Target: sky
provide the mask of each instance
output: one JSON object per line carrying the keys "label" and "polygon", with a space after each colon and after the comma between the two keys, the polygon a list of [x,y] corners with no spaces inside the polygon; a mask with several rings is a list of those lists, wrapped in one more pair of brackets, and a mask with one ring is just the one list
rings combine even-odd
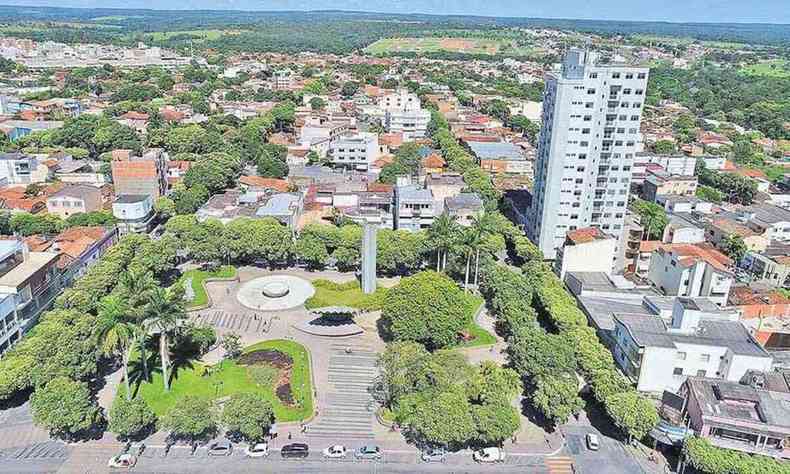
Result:
{"label": "sky", "polygon": [[790,24],[790,0],[100,0],[0,0],[0,4],[27,6],[48,6],[94,8],[196,9],[273,11],[280,10],[314,10],[329,9],[394,13],[463,14],[468,15],[615,20],[634,20],[686,22],[779,23]]}

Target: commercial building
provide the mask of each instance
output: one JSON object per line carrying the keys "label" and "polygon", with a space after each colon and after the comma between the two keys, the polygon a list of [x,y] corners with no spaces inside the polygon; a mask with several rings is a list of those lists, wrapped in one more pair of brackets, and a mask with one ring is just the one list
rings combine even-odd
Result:
{"label": "commercial building", "polygon": [[439,213],[431,190],[423,188],[417,185],[411,184],[407,178],[399,177],[398,182],[394,190],[394,229],[417,230],[428,228],[433,223],[434,219]]}
{"label": "commercial building", "polygon": [[572,49],[566,56],[560,70],[547,74],[543,103],[543,116],[535,169],[535,184],[527,233],[548,259],[555,259],[557,248],[562,247],[567,231],[594,226],[619,237],[623,230],[630,187],[634,156],[639,150],[640,136],[639,131],[649,69],[598,64],[596,53]]}
{"label": "commercial building", "polygon": [[680,389],[679,394],[684,399],[682,415],[696,435],[706,439],[715,446],[751,454],[758,454],[786,460],[790,458],[790,375],[785,371],[751,371],[738,381],[727,381],[713,378],[689,377]]}
{"label": "commercial building", "polygon": [[62,289],[60,274],[57,265],[59,254],[55,252],[31,252],[25,243],[15,240],[0,240],[0,356],[12,346],[29,330],[35,325],[40,314],[49,307]]}
{"label": "commercial building", "polygon": [[732,381],[739,381],[748,370],[771,370],[772,358],[751,335],[744,325],[739,321],[737,312],[724,312],[706,298],[675,298],[670,323],[657,315],[614,313],[614,358],[625,374],[635,381],[638,390],[646,392],[677,392],[688,376],[709,377]]}

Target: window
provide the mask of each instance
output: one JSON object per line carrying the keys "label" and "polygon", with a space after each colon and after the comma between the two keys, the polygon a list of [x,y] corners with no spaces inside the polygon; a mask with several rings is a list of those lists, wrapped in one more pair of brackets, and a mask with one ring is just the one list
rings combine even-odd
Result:
{"label": "window", "polygon": [[593,88],[589,88],[591,89],[587,89],[587,93],[588,95],[592,95],[596,93],[596,90]]}
{"label": "window", "polygon": [[596,79],[598,76],[598,74],[594,72],[592,73],[590,73],[589,78],[594,79]]}
{"label": "window", "polygon": [[586,122],[588,122],[592,120],[592,116],[588,115],[585,115],[583,119]]}
{"label": "window", "polygon": [[636,95],[643,95],[644,91],[641,89],[637,89],[635,92]]}
{"label": "window", "polygon": [[639,119],[639,115],[632,115],[631,118],[632,121],[638,121]]}
{"label": "window", "polygon": [[626,95],[630,95],[632,93],[632,89],[628,88],[627,88],[623,90],[623,94]]}
{"label": "window", "polygon": [[645,79],[646,77],[646,73],[638,73],[637,76],[638,79]]}
{"label": "window", "polygon": [[633,73],[628,73],[625,75],[625,79],[633,79]]}
{"label": "window", "polygon": [[590,134],[590,129],[588,128],[583,128],[581,131],[582,134]]}
{"label": "window", "polygon": [[710,360],[710,354],[703,354],[700,356],[700,360],[703,362],[709,362]]}
{"label": "window", "polygon": [[592,109],[594,107],[594,103],[592,102],[588,102],[586,103],[585,104],[585,108]]}
{"label": "window", "polygon": [[707,372],[705,371],[707,370],[698,370],[696,374],[699,377],[706,377]]}
{"label": "window", "polygon": [[[686,360],[687,354],[686,352],[679,352],[676,354],[676,358],[679,360]],[[674,266],[674,261],[673,264]]]}
{"label": "window", "polygon": [[683,375],[683,369],[681,368],[677,368],[677,367],[673,369],[673,375],[678,376]]}
{"label": "window", "polygon": [[615,79],[619,79],[621,76],[622,75],[618,72],[614,72],[616,73],[612,73],[612,78]]}

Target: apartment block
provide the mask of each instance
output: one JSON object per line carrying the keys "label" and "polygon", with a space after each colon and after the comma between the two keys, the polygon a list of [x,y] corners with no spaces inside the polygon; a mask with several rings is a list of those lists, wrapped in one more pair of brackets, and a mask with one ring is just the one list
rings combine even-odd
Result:
{"label": "apartment block", "polygon": [[361,171],[367,171],[379,155],[379,148],[378,135],[374,133],[361,132],[359,133],[340,136],[330,143],[329,155],[334,166],[336,167]]}
{"label": "apartment block", "polygon": [[555,259],[557,248],[562,247],[567,232],[580,228],[597,227],[620,238],[623,231],[635,154],[639,151],[641,139],[639,132],[649,70],[645,68],[599,64],[595,53],[573,48],[566,56],[560,69],[547,74],[543,103],[542,127],[538,142],[535,170],[535,184],[527,231],[547,259]]}
{"label": "apartment block", "polygon": [[116,195],[149,195],[154,200],[166,194],[167,186],[167,155],[160,149],[153,149],[140,156],[133,156],[130,150],[113,150],[111,166],[114,186]]}

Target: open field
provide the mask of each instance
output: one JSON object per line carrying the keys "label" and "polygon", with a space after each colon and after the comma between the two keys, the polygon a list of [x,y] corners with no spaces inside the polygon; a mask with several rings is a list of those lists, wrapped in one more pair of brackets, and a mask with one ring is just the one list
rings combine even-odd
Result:
{"label": "open field", "polygon": [[790,77],[790,61],[782,59],[777,59],[775,60],[767,61],[744,67],[740,71],[747,75],[768,77],[777,78],[785,78]]}
{"label": "open field", "polygon": [[152,41],[165,41],[174,37],[183,36],[181,35],[193,37],[195,41],[211,41],[219,39],[222,36],[226,34],[237,34],[239,31],[223,30],[185,30],[181,31],[171,31],[153,32],[148,35]]}
{"label": "open field", "polygon": [[[365,52],[375,55],[404,52],[426,53],[439,52],[449,52],[475,54],[495,54],[503,52],[516,53],[520,51],[510,47],[510,41],[497,39],[473,38],[431,37],[422,37],[418,38],[388,38],[379,40],[365,48]],[[524,54],[528,53],[530,49],[522,49]]]}
{"label": "open field", "polygon": [[[232,360],[224,360],[209,370],[198,361],[189,361],[175,366],[175,373],[172,377],[170,391],[164,392],[161,372],[157,366],[159,361],[153,360],[150,366],[152,370],[150,382],[139,380],[132,384],[132,394],[144,399],[154,413],[161,417],[173,407],[178,399],[186,395],[193,395],[214,400],[239,393],[258,393],[272,403],[277,421],[281,422],[298,421],[309,417],[313,412],[313,403],[309,356],[305,348],[296,342],[285,340],[269,340],[255,344],[244,349],[244,354],[262,350],[275,350],[290,356],[293,361],[289,382],[296,405],[289,406],[280,401],[274,391],[274,387],[258,385],[251,377],[247,366],[243,366]],[[121,383],[115,397],[125,397],[125,386]],[[139,363],[134,359],[135,372],[139,372]]]}

